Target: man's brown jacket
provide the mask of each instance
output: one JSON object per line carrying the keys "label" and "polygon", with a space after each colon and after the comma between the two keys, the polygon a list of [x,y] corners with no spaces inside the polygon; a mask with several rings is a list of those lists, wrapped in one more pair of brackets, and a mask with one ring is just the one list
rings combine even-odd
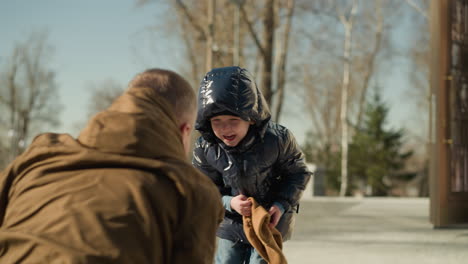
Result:
{"label": "man's brown jacket", "polygon": [[170,264],[185,263],[212,263],[214,251],[216,229],[222,219],[223,211],[218,190],[211,181],[187,163],[176,119],[167,102],[157,96],[149,88],[135,88],[129,90],[117,100],[107,110],[96,115],[76,139],[66,134],[43,134],[35,138],[30,147],[0,174],[0,263],[165,263]]}

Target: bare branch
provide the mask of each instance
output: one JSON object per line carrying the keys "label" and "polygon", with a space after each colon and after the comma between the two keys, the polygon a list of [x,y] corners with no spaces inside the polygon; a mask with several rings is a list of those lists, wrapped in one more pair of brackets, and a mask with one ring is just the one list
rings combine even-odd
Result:
{"label": "bare branch", "polygon": [[[328,135],[324,132],[323,124],[325,124],[320,122],[318,120],[318,104],[309,104],[311,108],[310,113],[314,125],[314,129],[318,134],[322,135],[320,138],[321,139],[324,135]],[[311,79],[310,75],[308,72],[310,71],[304,71],[304,83],[306,87],[309,87],[308,94],[308,101],[311,102],[320,102],[316,96],[313,96],[318,92],[316,92],[314,87],[314,83]],[[307,68],[307,66],[304,67]]]}
{"label": "bare branch", "polygon": [[413,0],[405,0],[408,5],[409,5],[418,12],[426,19],[428,19],[427,11],[422,9],[422,8],[417,5]]}
{"label": "bare branch", "polygon": [[377,55],[381,47],[382,38],[383,32],[383,23],[382,4],[382,0],[378,0],[378,4],[376,12],[377,17],[377,21],[375,33],[375,40],[374,45],[368,60],[368,68],[364,75],[364,80],[360,97],[358,115],[356,125],[356,127],[360,127],[362,121],[362,117],[364,109],[365,101],[369,84],[370,79],[374,72],[375,68],[375,62],[377,58]]}
{"label": "bare branch", "polygon": [[332,1],[326,0],[328,1],[315,1],[317,0],[312,1],[308,0],[309,1],[304,1],[298,6],[298,10],[305,10],[315,15],[316,16],[324,17],[330,19],[334,21],[339,21],[339,19],[337,16],[336,7],[334,10]]}
{"label": "bare branch", "polygon": [[30,134],[39,132],[45,125],[53,125],[58,123],[56,92],[57,92],[54,81],[54,74],[47,67],[45,60],[49,54],[45,51],[47,46],[45,33],[33,33],[25,42],[16,44],[10,59],[7,72],[0,76],[5,76],[6,80],[2,80],[7,84],[0,88],[0,94],[2,94],[1,105],[7,109],[5,115],[9,120],[8,124],[0,124],[0,125],[9,130],[9,138],[8,151],[10,160],[23,151]]}
{"label": "bare branch", "polygon": [[246,11],[244,5],[240,5],[242,6],[240,8],[243,19],[246,24],[251,35],[258,49],[262,55],[262,56],[266,56],[264,48],[261,43],[256,32],[255,31],[252,23],[249,19]]}
{"label": "bare branch", "polygon": [[[196,80],[199,78],[197,69],[199,69],[199,64],[198,66],[197,58],[193,50],[194,49],[187,49],[189,60],[191,62],[192,68],[191,66],[192,74],[192,80]],[[186,47],[190,47],[190,39],[188,34],[182,34],[183,41],[185,42]],[[185,26],[184,29],[185,31]]]}
{"label": "bare branch", "polygon": [[187,19],[193,27],[200,35],[200,39],[205,40],[207,39],[207,33],[204,29],[204,28],[200,26],[194,17],[190,12],[185,4],[182,0],[175,0],[177,10],[178,10],[184,14]]}

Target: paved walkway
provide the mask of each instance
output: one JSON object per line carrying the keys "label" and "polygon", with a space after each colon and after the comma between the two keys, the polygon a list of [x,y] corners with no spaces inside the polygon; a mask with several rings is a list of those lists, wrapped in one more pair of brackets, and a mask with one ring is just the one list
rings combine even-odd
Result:
{"label": "paved walkway", "polygon": [[434,229],[429,220],[429,200],[424,198],[336,198],[318,197],[314,198],[303,199],[292,240],[288,241],[284,244],[284,251],[288,260],[289,264],[352,264],[356,263],[363,264],[371,263],[376,264],[463,264],[468,263],[468,229]]}

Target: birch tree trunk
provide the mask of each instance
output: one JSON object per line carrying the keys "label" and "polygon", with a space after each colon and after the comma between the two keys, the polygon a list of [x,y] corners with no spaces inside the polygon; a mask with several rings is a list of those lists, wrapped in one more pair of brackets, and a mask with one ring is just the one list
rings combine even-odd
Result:
{"label": "birch tree trunk", "polygon": [[340,196],[345,197],[348,186],[348,127],[347,120],[348,106],[347,108],[349,86],[350,82],[351,52],[353,22],[357,9],[357,2],[358,1],[354,0],[348,18],[344,14],[340,16],[340,20],[344,27],[345,33],[344,44],[343,59],[344,63],[343,68],[342,84],[341,105],[340,119],[341,125],[341,151],[341,175]]}

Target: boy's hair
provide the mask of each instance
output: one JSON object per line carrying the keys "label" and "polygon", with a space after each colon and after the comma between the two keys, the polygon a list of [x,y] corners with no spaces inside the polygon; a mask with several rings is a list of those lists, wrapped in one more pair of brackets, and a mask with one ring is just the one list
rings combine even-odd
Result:
{"label": "boy's hair", "polygon": [[[208,117],[208,119],[210,119],[217,116],[223,115],[227,115],[239,117],[239,115],[238,114],[228,110],[224,110],[224,111],[214,113],[214,114]],[[245,121],[249,121],[251,120],[247,120]]]}
{"label": "boy's hair", "polygon": [[181,122],[186,121],[185,119],[189,114],[194,112],[196,108],[196,95],[190,84],[181,76],[173,71],[154,68],[153,69],[149,69],[135,76],[128,86],[129,89],[136,87],[148,87],[154,89],[156,93],[167,100],[173,107],[176,117]]}

